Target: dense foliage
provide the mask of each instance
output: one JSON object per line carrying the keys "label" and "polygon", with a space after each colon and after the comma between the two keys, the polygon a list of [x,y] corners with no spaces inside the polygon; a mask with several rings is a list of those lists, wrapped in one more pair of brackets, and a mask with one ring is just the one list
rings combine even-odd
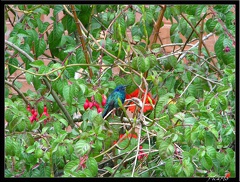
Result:
{"label": "dense foliage", "polygon": [[[5,21],[9,21],[13,28],[5,42],[5,177],[100,177],[104,176],[121,177],[235,177],[235,126],[236,122],[235,107],[236,84],[235,79],[235,5],[77,5],[5,5]],[[127,99],[116,114],[103,119],[101,113],[106,103],[106,98],[117,85],[127,85]],[[163,16],[171,22],[170,35],[171,44],[163,44],[158,33],[164,25]],[[27,83],[33,85],[34,91],[21,92],[22,84],[17,80],[21,76],[25,76]],[[204,41],[213,36],[217,39],[215,45],[209,45]],[[43,15],[50,16],[49,22],[41,19]],[[214,46],[214,53],[208,49]],[[5,23],[5,34],[8,29]],[[165,51],[170,47],[171,51]]]}

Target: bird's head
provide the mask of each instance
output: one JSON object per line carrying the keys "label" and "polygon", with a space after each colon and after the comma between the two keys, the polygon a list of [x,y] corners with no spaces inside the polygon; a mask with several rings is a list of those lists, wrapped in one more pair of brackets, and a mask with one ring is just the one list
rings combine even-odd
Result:
{"label": "bird's head", "polygon": [[114,91],[125,91],[127,86],[129,85],[120,85],[116,87]]}

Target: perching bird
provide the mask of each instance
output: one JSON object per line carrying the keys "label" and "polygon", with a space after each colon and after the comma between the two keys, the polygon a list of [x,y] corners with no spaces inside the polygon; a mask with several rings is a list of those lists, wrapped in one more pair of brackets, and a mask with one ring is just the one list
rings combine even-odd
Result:
{"label": "perching bird", "polygon": [[107,101],[103,112],[102,115],[103,119],[113,108],[117,108],[119,107],[118,102],[118,98],[120,99],[122,103],[124,103],[126,95],[126,86],[128,85],[121,85],[117,86],[114,90],[109,96],[107,99]]}

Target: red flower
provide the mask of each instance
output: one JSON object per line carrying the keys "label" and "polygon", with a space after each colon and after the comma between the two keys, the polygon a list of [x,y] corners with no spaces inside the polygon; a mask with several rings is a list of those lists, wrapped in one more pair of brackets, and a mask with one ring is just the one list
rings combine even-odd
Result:
{"label": "red flower", "polygon": [[[43,113],[41,114],[40,119],[42,115],[44,115],[48,117],[49,117],[49,115],[46,105],[44,105]],[[48,118],[44,120],[44,124],[46,124],[49,120],[49,118]]]}
{"label": "red flower", "polygon": [[28,103],[27,109],[30,113],[31,111],[31,109],[29,104]]}
{"label": "red flower", "polygon": [[90,109],[94,106],[92,102],[89,102],[89,107]]}
{"label": "red flower", "polygon": [[83,106],[85,110],[88,109],[89,105],[89,102],[87,98]]}
{"label": "red flower", "polygon": [[97,108],[97,112],[100,113],[103,111],[103,108],[99,108],[101,107]]}
{"label": "red flower", "polygon": [[225,176],[225,178],[229,178],[231,174],[230,173],[229,171]]}
{"label": "red flower", "polygon": [[224,49],[224,52],[227,52],[225,53],[230,52],[230,49],[227,45]]}
{"label": "red flower", "polygon": [[139,152],[138,157],[137,155],[138,160],[142,160],[146,155],[147,157],[147,154],[143,152],[142,147],[143,146],[139,146]]}
{"label": "red flower", "polygon": [[86,155],[82,156],[84,157],[80,157],[80,162],[79,167],[82,169],[86,168],[86,161],[88,158],[88,156]]}
{"label": "red flower", "polygon": [[[131,134],[133,133],[129,133],[128,135],[122,134],[119,135],[119,139],[123,138],[124,137],[124,139],[123,140],[127,138],[128,136],[129,139],[134,138],[138,139],[136,138],[138,138],[136,134],[135,133]],[[114,141],[113,144],[116,144],[117,142],[118,141]],[[124,135],[125,135],[126,136],[124,136]]]}
{"label": "red flower", "polygon": [[[153,110],[153,108],[151,104],[151,103],[154,104],[155,104],[155,100],[152,97],[150,92],[148,92],[147,95],[145,103],[143,110],[144,113],[150,110]],[[135,91],[130,94],[128,94],[126,95],[126,99],[129,99],[134,97],[138,97],[139,93],[139,89],[136,89]],[[134,112],[136,108],[136,104],[133,102],[131,102],[129,108],[128,106],[129,111]],[[141,100],[143,103],[144,95],[145,94],[142,94],[142,98]]]}
{"label": "red flower", "polygon": [[[100,104],[95,101],[93,95],[90,102],[87,98],[83,106],[85,111],[86,110],[89,108],[92,109],[94,107],[96,107],[98,113],[102,112],[103,110],[103,108],[100,108]],[[103,100],[104,102],[104,97]],[[103,102],[102,103],[103,105]]]}
{"label": "red flower", "polygon": [[102,95],[102,104],[101,102],[102,106],[105,106],[106,105],[106,101],[107,99],[105,95]]}
{"label": "red flower", "polygon": [[[31,114],[32,114],[30,118],[29,119],[32,124],[34,121],[38,121],[37,115],[38,117],[37,109],[36,111],[33,107],[31,110]],[[29,107],[29,109],[30,109],[30,108]]]}
{"label": "red flower", "polygon": [[98,103],[94,101],[93,103],[93,107],[94,106],[98,109],[100,107]]}

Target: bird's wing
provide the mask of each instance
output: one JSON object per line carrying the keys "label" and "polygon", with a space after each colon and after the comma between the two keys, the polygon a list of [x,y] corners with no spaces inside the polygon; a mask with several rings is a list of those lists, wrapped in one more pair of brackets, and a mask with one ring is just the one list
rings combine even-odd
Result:
{"label": "bird's wing", "polygon": [[107,106],[104,110],[102,115],[103,119],[114,107],[114,105],[115,101],[113,100],[112,100],[105,106]]}

